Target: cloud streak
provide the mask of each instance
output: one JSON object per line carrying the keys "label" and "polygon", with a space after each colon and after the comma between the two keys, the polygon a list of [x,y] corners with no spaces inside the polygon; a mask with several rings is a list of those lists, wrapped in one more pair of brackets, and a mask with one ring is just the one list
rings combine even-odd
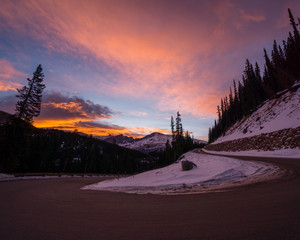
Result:
{"label": "cloud streak", "polygon": [[[156,99],[158,108],[167,107],[171,110],[181,109],[197,116],[210,115],[215,115],[215,111],[207,102],[215,106],[216,100],[204,92],[209,91],[213,96],[223,94],[225,89],[216,90],[213,85],[203,91],[202,85],[209,81],[218,81],[207,77],[212,69],[206,69],[206,65],[211,65],[211,56],[216,54],[216,45],[219,54],[228,51],[234,44],[235,48],[241,47],[245,44],[246,38],[245,31],[249,22],[261,22],[266,18],[262,11],[255,10],[247,11],[231,1],[196,2],[168,1],[162,1],[153,3],[146,1],[105,1],[97,2],[91,1],[85,4],[79,4],[75,1],[60,1],[59,3],[45,0],[42,5],[40,1],[20,1],[16,4],[5,0],[1,13],[2,17],[13,27],[19,30],[26,29],[48,49],[59,52],[71,52],[101,61],[114,70],[111,76],[115,81],[100,79],[87,83],[87,87],[99,86],[100,91],[104,91],[116,96],[130,96]],[[240,41],[232,41],[238,34]],[[194,107],[189,106],[192,100]],[[30,14],[33,10],[36,14]],[[194,75],[195,71],[199,75]],[[202,98],[196,96],[200,94]]]}
{"label": "cloud streak", "polygon": [[[216,105],[219,104],[220,97],[226,95],[233,78],[240,80],[244,59],[258,57],[267,41],[271,44],[277,33],[289,25],[286,13],[287,7],[293,7],[300,11],[296,0],[272,1],[271,6],[269,1],[254,0],[250,2],[235,0],[191,1],[170,0],[138,1],[109,0],[95,1],[63,0],[59,1],[45,0],[41,1],[35,0],[2,0],[0,11],[0,32],[10,33],[15,40],[25,36],[35,44],[47,50],[48,56],[59,55],[76,62],[76,66],[53,84],[59,84],[72,92],[92,93],[93,97],[105,95],[115,99],[143,101],[151,102],[151,109],[162,112],[180,112],[201,119],[216,117]],[[40,120],[56,120],[61,127],[62,116],[66,123],[73,125],[67,121],[75,120],[79,127],[85,127],[81,124],[110,118],[115,114],[112,110],[85,100],[73,97],[65,99],[57,94],[54,99],[45,99]],[[14,89],[20,83],[12,77],[22,73],[15,72],[2,80],[0,71],[0,90],[5,91]],[[128,112],[131,117],[139,118],[147,116],[147,111],[143,109],[139,112],[131,109]],[[4,62],[6,72],[10,72],[10,67],[15,70],[12,64]],[[78,68],[83,72],[79,77]]]}
{"label": "cloud streak", "polygon": [[12,64],[12,63],[5,59],[0,59],[0,91],[3,91],[16,90],[16,88],[19,88],[23,86],[20,83],[20,79],[23,79],[27,77],[27,74],[17,70]]}

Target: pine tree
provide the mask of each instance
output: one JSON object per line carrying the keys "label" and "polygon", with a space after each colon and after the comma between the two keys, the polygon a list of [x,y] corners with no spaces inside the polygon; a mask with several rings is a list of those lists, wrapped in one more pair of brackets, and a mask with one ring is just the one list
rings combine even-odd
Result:
{"label": "pine tree", "polygon": [[300,71],[299,67],[300,57],[300,36],[298,28],[297,30],[297,25],[290,9],[288,9],[290,21],[291,26],[292,24],[293,32],[294,34],[289,33],[289,37],[287,43],[287,54],[286,52],[287,58],[286,56],[288,66],[295,79],[293,81],[292,79],[293,83],[295,80],[300,78]]}
{"label": "pine tree", "polygon": [[218,104],[217,107],[218,120],[221,121],[221,116],[220,107]]}
{"label": "pine tree", "polygon": [[233,111],[235,122],[239,117],[239,115],[238,110],[239,112],[238,105],[239,104],[238,93],[236,83],[235,79],[234,81],[233,79],[234,96],[234,100]]}
{"label": "pine tree", "polygon": [[255,75],[257,87],[256,89],[257,93],[257,105],[258,105],[264,101],[265,99],[265,93],[263,89],[262,79],[261,76],[260,69],[257,62],[255,64]]}
{"label": "pine tree", "polygon": [[43,82],[44,75],[42,71],[43,71],[41,64],[37,66],[37,68],[33,75],[32,79],[27,78],[28,84],[28,86],[24,86],[23,88],[17,90],[19,94],[15,95],[20,99],[17,103],[16,106],[16,114],[15,114],[17,118],[25,120],[27,122],[31,122],[33,121],[33,117],[35,117],[39,116],[41,107],[42,93],[45,86],[42,82]]}
{"label": "pine tree", "polygon": [[[300,39],[300,35],[298,30],[297,28],[297,24],[296,24],[292,13],[290,9],[288,8],[289,17],[290,21],[291,26],[292,25],[294,33],[294,35],[296,42],[298,42],[299,44]],[[299,19],[298,20],[299,22]]]}
{"label": "pine tree", "polygon": [[177,137],[182,136],[182,126],[181,119],[181,115],[178,110],[176,120],[176,135]]}
{"label": "pine tree", "polygon": [[173,142],[175,139],[175,129],[174,131],[175,128],[173,116],[171,116],[171,126],[172,136]]}

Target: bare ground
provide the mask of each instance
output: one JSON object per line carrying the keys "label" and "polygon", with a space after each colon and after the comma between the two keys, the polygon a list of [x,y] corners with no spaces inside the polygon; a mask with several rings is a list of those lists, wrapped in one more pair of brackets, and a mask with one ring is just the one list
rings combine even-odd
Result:
{"label": "bare ground", "polygon": [[251,157],[251,160],[257,160],[275,163],[281,167],[291,170],[295,173],[277,181],[252,185],[226,192],[186,195],[166,196],[156,195],[142,195],[96,191],[80,190],[83,186],[102,180],[104,178],[77,178],[55,179],[31,180],[0,182],[0,240],[17,239],[52,239],[142,239],[244,239],[283,239],[293,240],[300,239],[300,159],[276,159]]}

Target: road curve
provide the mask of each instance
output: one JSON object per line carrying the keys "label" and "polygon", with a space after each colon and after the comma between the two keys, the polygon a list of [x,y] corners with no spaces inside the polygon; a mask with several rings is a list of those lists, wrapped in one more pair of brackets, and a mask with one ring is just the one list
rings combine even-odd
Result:
{"label": "road curve", "polygon": [[86,239],[90,240],[97,239],[140,239],[144,240],[151,239],[241,239],[268,239],[293,240],[300,239],[300,160],[294,159],[279,159],[250,157],[242,157],[242,159],[249,160],[270,162],[293,171],[294,175],[281,180],[248,186],[227,192],[212,193],[189,195],[164,196],[158,195],[141,195],[84,190],[80,190],[80,187],[103,180],[103,178],[77,178],[55,179],[29,180],[0,182],[0,240],[22,239],[52,239]]}

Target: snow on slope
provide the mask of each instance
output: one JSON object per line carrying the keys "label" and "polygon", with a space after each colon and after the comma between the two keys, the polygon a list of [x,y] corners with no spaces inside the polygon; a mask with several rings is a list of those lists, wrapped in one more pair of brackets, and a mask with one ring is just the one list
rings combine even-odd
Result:
{"label": "snow on slope", "polygon": [[183,155],[184,156],[182,160],[188,160],[193,162],[198,166],[189,171],[182,171],[180,162],[175,163],[163,168],[149,171],[132,176],[124,178],[103,181],[95,184],[84,187],[81,189],[98,190],[145,194],[145,193],[160,194],[188,194],[222,190],[236,186],[262,181],[273,178],[282,174],[281,170],[276,166],[269,164],[256,162],[242,161],[225,157],[213,156],[204,154],[200,154],[192,152],[189,152]]}
{"label": "snow on slope", "polygon": [[122,144],[119,144],[120,146],[132,149],[139,150],[145,152],[150,152],[162,150],[165,148],[165,145],[168,140],[169,140],[170,144],[172,140],[172,136],[171,135],[167,135],[156,132],[139,139],[136,139],[135,141]]}
{"label": "snow on slope", "polygon": [[226,141],[253,136],[276,131],[289,128],[296,128],[300,126],[300,82],[298,81],[293,87],[294,91],[285,90],[284,92],[278,93],[276,97],[267,101],[257,110],[249,117],[244,118],[238,122],[226,132],[225,136],[219,138],[212,144],[220,143]]}
{"label": "snow on slope", "polygon": [[207,153],[218,154],[229,156],[249,156],[254,157],[252,156],[263,157],[282,158],[290,158],[299,159],[300,161],[300,152],[298,148],[290,149],[292,148],[283,149],[268,151],[257,150],[239,151],[234,151],[236,152],[228,151],[214,151],[203,149],[201,150]]}
{"label": "snow on slope", "polygon": [[[133,142],[129,142],[117,144],[120,146],[145,152],[153,152],[163,150],[165,149],[165,145],[168,140],[171,145],[172,139],[172,135],[168,135],[155,132],[149,135],[148,135],[143,138],[134,140]],[[200,143],[207,143],[204,141],[195,139],[194,141]]]}

